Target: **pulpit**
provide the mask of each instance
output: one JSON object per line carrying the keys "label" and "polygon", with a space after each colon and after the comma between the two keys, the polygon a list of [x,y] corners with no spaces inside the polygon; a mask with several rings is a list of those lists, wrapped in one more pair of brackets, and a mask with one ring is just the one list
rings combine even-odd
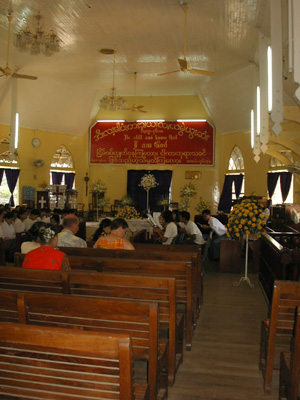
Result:
{"label": "pulpit", "polygon": [[49,208],[49,192],[47,191],[37,191],[37,209],[39,209],[39,210],[43,208]]}
{"label": "pulpit", "polygon": [[49,204],[51,209],[57,208],[62,209],[66,208],[65,207],[66,193],[66,185],[50,185],[49,188]]}

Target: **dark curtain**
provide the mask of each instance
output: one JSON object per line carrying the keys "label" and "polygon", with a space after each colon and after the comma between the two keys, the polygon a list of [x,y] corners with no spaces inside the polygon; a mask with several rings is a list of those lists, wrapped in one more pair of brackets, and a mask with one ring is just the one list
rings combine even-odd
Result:
{"label": "dark curtain", "polygon": [[13,197],[13,193],[17,183],[20,172],[20,170],[16,169],[5,169],[5,173],[7,181],[8,186],[11,194],[11,196],[9,200],[9,205],[13,207],[15,206]]}
{"label": "dark curtain", "polygon": [[231,210],[232,200],[232,187],[233,179],[234,175],[225,175],[225,178],[221,196],[220,197],[220,201],[218,206],[218,210],[221,211],[226,212]]}
{"label": "dark curtain", "polygon": [[4,169],[0,169],[0,184],[1,186],[4,171]]}
{"label": "dark curtain", "polygon": [[64,174],[61,172],[55,172],[53,171],[51,172],[52,176],[52,181],[53,185],[61,185],[63,177]]}
{"label": "dark curtain", "polygon": [[169,194],[172,177],[172,171],[167,170],[163,171],[155,170],[147,171],[149,170],[128,170],[127,175],[127,193],[134,201],[137,211],[141,213],[146,211],[147,205],[147,192],[139,185],[141,181],[142,177],[150,172],[155,178],[159,185],[154,188],[150,189],[149,194],[149,204],[151,211],[157,208],[156,204],[159,199],[164,195]]}
{"label": "dark curtain", "polygon": [[73,188],[74,178],[75,180],[75,173],[65,173],[65,183],[67,187],[66,189],[69,190]]}
{"label": "dark curtain", "polygon": [[241,192],[243,180],[244,178],[243,174],[238,174],[240,175],[233,175],[233,180],[235,188],[235,193],[237,200],[239,197]]}
{"label": "dark curtain", "polygon": [[271,199],[274,193],[277,183],[280,173],[268,173],[267,176],[267,187],[270,199]]}
{"label": "dark curtain", "polygon": [[284,203],[288,195],[290,188],[292,176],[292,173],[288,172],[281,172],[280,175],[280,183],[282,198],[282,202]]}

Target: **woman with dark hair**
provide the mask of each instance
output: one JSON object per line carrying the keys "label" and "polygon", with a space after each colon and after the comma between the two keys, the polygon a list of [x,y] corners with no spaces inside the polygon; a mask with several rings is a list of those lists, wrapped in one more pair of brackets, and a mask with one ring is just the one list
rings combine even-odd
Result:
{"label": "woman with dark hair", "polygon": [[162,241],[163,244],[166,245],[172,244],[173,240],[177,237],[178,233],[177,227],[173,220],[172,212],[170,210],[166,210],[161,214],[163,221],[164,226],[165,224],[165,231],[162,231],[159,227],[155,227],[154,226],[153,231],[157,233]]}
{"label": "woman with dark hair", "polygon": [[124,238],[128,228],[128,224],[125,220],[121,218],[117,218],[112,222],[111,227],[111,233],[106,236],[101,236],[95,244],[94,247],[96,248],[117,249],[132,250],[136,250],[133,246],[128,240]]}
{"label": "woman with dark hair", "polygon": [[28,238],[29,236],[30,241],[24,241],[21,245],[21,253],[26,254],[30,251],[35,249],[41,246],[41,244],[38,238],[38,234],[39,230],[42,226],[45,226],[45,223],[40,221],[36,221],[32,226],[27,233]]}
{"label": "woman with dark hair", "polygon": [[70,269],[68,258],[67,259],[66,254],[56,249],[58,239],[57,236],[57,231],[55,226],[49,223],[45,223],[39,228],[37,236],[39,241],[41,245],[40,247],[27,253],[23,262],[22,266],[23,268],[36,269],[59,270],[63,270],[65,271]]}
{"label": "woman with dark hair", "polygon": [[95,243],[99,238],[101,236],[106,236],[111,233],[111,229],[112,221],[108,218],[106,218],[102,220],[98,228],[95,232],[93,236],[92,235],[92,239]]}

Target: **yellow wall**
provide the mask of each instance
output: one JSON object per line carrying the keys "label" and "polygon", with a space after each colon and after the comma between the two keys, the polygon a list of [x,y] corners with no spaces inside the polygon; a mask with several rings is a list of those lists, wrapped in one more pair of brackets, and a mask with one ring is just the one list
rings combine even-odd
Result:
{"label": "yellow wall", "polygon": [[[86,211],[91,200],[91,194],[85,195],[85,184],[84,177],[89,173],[90,183],[100,178],[106,183],[108,190],[106,195],[112,203],[126,194],[127,176],[127,169],[171,169],[173,173],[173,201],[179,202],[179,196],[180,188],[191,181],[185,179],[185,171],[200,171],[201,179],[193,181],[197,189],[197,196],[191,200],[190,210],[192,218],[196,212],[195,208],[200,196],[210,205],[212,212],[216,212],[224,181],[224,177],[227,171],[229,158],[234,146],[238,146],[244,158],[245,166],[245,194],[255,193],[262,196],[267,196],[267,176],[270,156],[274,148],[292,148],[299,161],[300,155],[298,148],[299,124],[297,120],[300,112],[288,109],[287,114],[290,120],[283,125],[283,132],[278,137],[270,136],[270,154],[262,155],[258,164],[254,160],[250,145],[250,134],[246,132],[241,132],[224,135],[220,135],[215,131],[215,167],[182,166],[122,165],[90,166],[88,162],[89,132],[79,136],[21,128],[19,136],[19,166],[21,171],[19,181],[20,195],[24,186],[32,186],[37,187],[44,180],[49,184],[49,175],[50,163],[54,153],[62,144],[69,150],[73,158],[76,175],[76,187],[78,191],[78,202],[84,202]],[[197,96],[174,96],[170,97],[138,97],[134,100],[136,105],[144,105],[147,114],[121,110],[113,112],[100,110],[96,119],[124,119],[128,121],[136,120],[137,118],[175,120],[179,118],[206,118],[209,122],[209,117]],[[9,126],[0,126],[0,138],[9,137]],[[31,143],[32,137],[38,137],[41,141],[41,147],[34,148]],[[38,159],[42,159],[46,164],[40,168],[34,168],[33,162]],[[296,175],[295,184],[295,191],[300,191],[299,182]],[[295,193],[295,202],[300,202],[300,195]],[[127,101],[132,106],[132,98]]]}

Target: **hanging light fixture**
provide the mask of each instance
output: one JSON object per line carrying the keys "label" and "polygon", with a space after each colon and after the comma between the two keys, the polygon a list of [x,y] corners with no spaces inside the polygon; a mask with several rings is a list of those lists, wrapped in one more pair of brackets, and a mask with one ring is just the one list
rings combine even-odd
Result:
{"label": "hanging light fixture", "polygon": [[40,0],[38,0],[38,13],[34,17],[34,30],[35,31],[31,32],[28,26],[23,30],[19,31],[16,38],[16,47],[20,50],[25,52],[30,51],[31,54],[36,55],[42,53],[46,55],[46,56],[50,56],[59,51],[59,44],[60,40],[58,36],[56,35],[52,29],[50,29],[49,34],[45,34],[41,26],[41,21],[42,17],[40,13]]}
{"label": "hanging light fixture", "polygon": [[113,59],[113,83],[111,91],[111,95],[107,95],[100,99],[100,108],[107,109],[111,111],[115,111],[119,109],[122,110],[126,108],[127,104],[125,100],[121,97],[116,95],[115,80],[115,55],[116,51],[113,49],[101,49],[98,51],[102,54],[113,54],[114,58]]}

